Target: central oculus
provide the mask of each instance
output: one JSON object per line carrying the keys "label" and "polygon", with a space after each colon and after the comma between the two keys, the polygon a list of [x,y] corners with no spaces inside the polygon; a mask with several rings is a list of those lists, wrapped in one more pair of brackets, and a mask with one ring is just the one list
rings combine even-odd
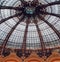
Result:
{"label": "central oculus", "polygon": [[35,13],[35,8],[33,7],[26,7],[25,10],[26,14],[30,14],[31,15]]}
{"label": "central oculus", "polygon": [[35,2],[35,4],[32,2],[25,2],[23,5],[23,11],[21,11],[25,14],[23,15],[30,16],[35,16],[40,13],[41,9],[42,10],[44,9],[40,8],[39,3],[37,5]]}

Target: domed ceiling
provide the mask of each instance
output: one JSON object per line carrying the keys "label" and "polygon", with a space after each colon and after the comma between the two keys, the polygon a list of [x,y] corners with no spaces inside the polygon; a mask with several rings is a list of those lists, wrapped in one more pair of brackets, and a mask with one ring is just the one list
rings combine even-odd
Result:
{"label": "domed ceiling", "polygon": [[33,50],[38,49],[40,49],[60,47],[60,7],[59,3],[60,5],[60,0],[0,0],[0,46],[3,46],[4,49],[4,47],[8,48],[21,49],[23,48],[26,49],[24,48],[29,49],[35,49]]}

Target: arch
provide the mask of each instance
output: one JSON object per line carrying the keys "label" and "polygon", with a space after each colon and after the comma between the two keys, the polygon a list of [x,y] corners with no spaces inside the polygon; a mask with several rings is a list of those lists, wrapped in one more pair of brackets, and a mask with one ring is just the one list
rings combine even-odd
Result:
{"label": "arch", "polygon": [[4,57],[5,56],[0,55],[0,62],[2,62]]}
{"label": "arch", "polygon": [[32,52],[30,56],[23,61],[26,62],[44,62],[44,60],[38,56],[35,52]]}
{"label": "arch", "polygon": [[16,53],[12,52],[9,56],[6,56],[3,60],[3,62],[22,62],[22,59],[17,56]]}
{"label": "arch", "polygon": [[47,62],[60,62],[60,54],[58,52],[54,51],[51,56],[48,57],[46,61]]}

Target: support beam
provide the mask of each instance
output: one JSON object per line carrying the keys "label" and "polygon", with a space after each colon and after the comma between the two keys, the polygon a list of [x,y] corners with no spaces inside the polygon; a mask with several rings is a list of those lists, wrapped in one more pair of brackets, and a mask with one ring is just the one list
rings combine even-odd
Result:
{"label": "support beam", "polygon": [[15,10],[19,10],[19,11],[23,9],[22,7],[17,7],[5,6],[1,6],[0,4],[0,9],[10,9],[11,11],[11,9]]}
{"label": "support beam", "polygon": [[60,19],[60,14],[51,13],[42,11],[40,11],[41,14],[50,15],[57,17],[59,17]]}
{"label": "support beam", "polygon": [[55,5],[59,5],[60,4],[60,0],[58,1],[57,1],[46,4],[41,5],[40,7],[45,8],[49,6]]}
{"label": "support beam", "polygon": [[14,15],[1,20],[0,23],[0,24],[10,19],[15,17],[23,15],[21,14],[23,13],[19,13]]}
{"label": "support beam", "polygon": [[35,4],[39,2],[38,0],[33,0],[33,1]]}
{"label": "support beam", "polygon": [[27,1],[23,0],[20,0],[22,4],[23,2],[23,4]]}
{"label": "support beam", "polygon": [[35,7],[38,3],[39,5],[39,1],[37,0],[33,0],[31,4],[31,5]]}
{"label": "support beam", "polygon": [[41,20],[43,20],[47,25],[48,23],[48,27],[49,25],[55,33],[56,33],[60,40],[60,32],[50,23],[46,20],[43,18],[45,17],[43,17],[39,15],[38,14],[38,18]]}
{"label": "support beam", "polygon": [[43,39],[43,37],[39,28],[38,23],[37,25],[37,20],[34,20],[34,22],[36,26],[37,30],[40,40],[42,50],[44,57],[45,55],[45,48],[46,50],[45,45]]}
{"label": "support beam", "polygon": [[24,54],[24,50],[26,50],[26,42],[28,30],[29,21],[29,17],[26,22],[26,26],[24,34],[22,47],[22,51]]}
{"label": "support beam", "polygon": [[21,21],[22,23],[22,20],[26,17],[23,16],[16,24],[16,25],[12,27],[12,28],[7,35],[2,45],[2,49],[1,54],[2,54],[5,48],[10,37],[13,32],[16,28]]}

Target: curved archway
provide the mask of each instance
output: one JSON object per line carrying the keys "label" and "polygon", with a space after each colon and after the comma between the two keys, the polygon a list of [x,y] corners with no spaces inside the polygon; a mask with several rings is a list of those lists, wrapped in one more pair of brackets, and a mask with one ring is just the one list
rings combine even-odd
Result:
{"label": "curved archway", "polygon": [[35,52],[32,52],[30,56],[26,59],[25,58],[24,62],[44,62],[44,60],[38,56]]}
{"label": "curved archway", "polygon": [[2,62],[4,57],[1,55],[0,56],[0,62]]}
{"label": "curved archway", "polygon": [[60,54],[59,53],[55,51],[56,52],[53,52],[51,56],[48,58],[47,57],[47,62],[60,62]]}
{"label": "curved archway", "polygon": [[19,58],[16,54],[17,53],[12,52],[14,53],[12,53],[8,56],[4,58],[3,62],[22,62],[22,59]]}

